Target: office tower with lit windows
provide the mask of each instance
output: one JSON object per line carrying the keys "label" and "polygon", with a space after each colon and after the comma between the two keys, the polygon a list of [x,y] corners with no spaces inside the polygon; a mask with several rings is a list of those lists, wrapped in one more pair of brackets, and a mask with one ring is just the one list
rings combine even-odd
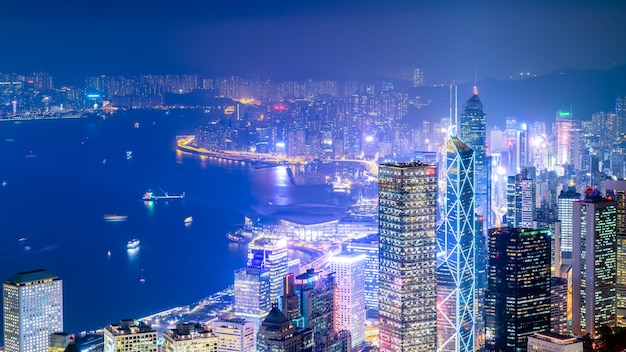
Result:
{"label": "office tower with lit windows", "polygon": [[561,252],[560,257],[563,265],[572,265],[572,235],[573,217],[572,219],[573,205],[574,201],[580,200],[581,196],[576,190],[575,185],[571,184],[568,187],[563,189],[557,199],[557,217],[560,222],[560,248]]}
{"label": "office tower with lit windows", "polygon": [[476,228],[474,206],[474,151],[459,139],[455,137],[449,137],[446,143],[446,168],[444,173],[446,178],[446,191],[442,219],[437,231],[437,351],[460,351],[469,352],[474,351],[475,337],[475,234]]}
{"label": "office tower with lit windows", "polygon": [[332,335],[335,331],[335,295],[336,287],[334,275],[324,276],[312,269],[310,269],[295,278],[295,291],[299,298],[300,306],[300,313],[304,322],[303,327],[312,329],[314,334],[316,349],[324,344],[324,339]]}
{"label": "office tower with lit windows", "polygon": [[[567,164],[572,165],[571,144],[573,122],[571,112],[559,111],[556,117],[556,165],[562,166]],[[558,174],[562,176],[562,173]]]}
{"label": "office tower with lit windows", "polygon": [[218,339],[218,351],[223,352],[256,352],[255,328],[253,323],[240,318],[228,319],[219,318],[216,320],[211,322],[211,329]]}
{"label": "office tower with lit windows", "polygon": [[588,188],[584,200],[573,202],[573,212],[572,275],[572,332],[581,336],[588,334],[593,338],[597,336],[599,328],[605,325],[614,328],[617,322],[617,248],[616,227],[617,203],[601,196],[599,190]]}
{"label": "office tower with lit windows", "polygon": [[418,162],[381,164],[379,168],[379,231],[380,237],[379,306],[379,350],[384,351],[435,351],[437,327],[436,290],[437,279],[436,269],[437,174],[437,166]]}
{"label": "office tower with lit windows", "polygon": [[536,228],[535,217],[535,202],[535,180],[530,178],[528,174],[528,170],[524,169],[522,173],[515,176],[509,176],[507,183],[507,227],[532,228]]}
{"label": "office tower with lit windows", "polygon": [[465,103],[460,119],[460,130],[459,139],[475,152],[475,170],[474,174],[475,186],[475,209],[478,214],[486,216],[490,213],[490,202],[487,201],[488,173],[487,169],[491,165],[487,165],[486,126],[486,116],[483,110],[483,106],[478,96],[478,91],[475,86],[472,97]]}
{"label": "office tower with lit windows", "polygon": [[104,352],[132,352],[136,351],[149,352],[157,352],[157,331],[148,325],[142,322],[137,322],[131,319],[120,320],[120,324],[112,324],[105,327],[104,332]]}
{"label": "office tower with lit windows", "polygon": [[528,341],[527,350],[535,352],[583,352],[583,342],[578,337],[546,332],[536,333],[532,336],[528,336]]}
{"label": "office tower with lit windows", "polygon": [[270,298],[270,271],[263,268],[248,267],[235,270],[234,277],[235,305],[234,312],[236,316],[245,319],[254,323],[257,330],[265,317],[269,312],[271,307]]}
{"label": "office tower with lit windows", "polygon": [[568,303],[568,280],[560,277],[552,277],[551,280],[551,325],[550,332],[565,335],[568,333],[567,315]]}
{"label": "office tower with lit windows", "polygon": [[626,326],[626,180],[606,180],[604,184],[607,198],[611,198],[617,203],[616,226],[617,252],[617,315],[617,324],[622,327]]}
{"label": "office tower with lit windows", "polygon": [[289,319],[291,320],[296,327],[304,327],[304,322],[300,313],[299,306],[299,298],[295,290],[295,275],[291,273],[284,277],[284,283],[283,285],[284,289],[283,294],[280,299],[280,305],[282,313]]}
{"label": "office tower with lit windows", "polygon": [[365,322],[366,318],[365,309],[365,280],[364,273],[366,258],[366,254],[348,253],[344,253],[329,258],[329,270],[334,274],[336,286],[335,311],[335,330],[346,330],[350,331],[352,344],[353,347],[359,344],[365,340]]}
{"label": "office tower with lit windows", "polygon": [[[268,270],[270,274],[270,291],[269,302],[277,302],[283,291],[283,279],[288,273],[288,264],[289,260],[286,239],[272,239],[263,237],[255,240],[248,245],[248,267],[259,268],[264,268]],[[269,312],[270,306],[268,306],[267,312]]]}
{"label": "office tower with lit windows", "polygon": [[379,268],[379,235],[375,233],[362,238],[354,239],[343,244],[343,250],[348,253],[362,253],[366,255],[365,270],[365,306],[368,311],[368,316],[377,316],[379,304],[378,295],[379,286],[378,282]]}
{"label": "office tower with lit windows", "polygon": [[43,352],[48,350],[50,334],[63,331],[63,297],[62,280],[48,271],[42,269],[38,270],[17,273],[4,282],[3,286],[4,324],[4,344],[6,352],[20,352],[24,351]]}
{"label": "office tower with lit windows", "polygon": [[485,307],[486,339],[485,350],[489,352],[506,351],[525,352],[527,348],[527,338],[535,333],[549,331],[550,327],[551,302],[550,289],[550,242],[548,230],[537,230],[520,228],[502,227],[489,230],[488,288],[486,292]]}
{"label": "office tower with lit windows", "polygon": [[166,330],[163,334],[163,343],[162,352],[218,352],[218,340],[217,336],[213,334],[211,330],[207,329],[198,323],[188,322],[187,323],[177,324],[175,329]]}
{"label": "office tower with lit windows", "polygon": [[293,352],[312,351],[313,347],[313,335],[311,329],[304,329],[298,330],[288,318],[274,304],[271,310],[262,323],[257,336],[257,352]]}

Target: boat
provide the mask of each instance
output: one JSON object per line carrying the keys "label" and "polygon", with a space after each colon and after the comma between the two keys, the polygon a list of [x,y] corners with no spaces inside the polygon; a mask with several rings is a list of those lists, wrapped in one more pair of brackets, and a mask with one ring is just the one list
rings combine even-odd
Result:
{"label": "boat", "polygon": [[103,219],[106,221],[115,222],[120,221],[124,221],[129,217],[125,215],[109,214],[107,214],[103,216]]}
{"label": "boat", "polygon": [[172,200],[183,199],[185,198],[185,194],[184,192],[178,195],[171,195],[164,191],[164,195],[159,195],[153,194],[155,193],[150,190],[149,190],[143,195],[142,199],[147,202],[155,202],[161,200],[166,200],[164,201]]}
{"label": "boat", "polygon": [[187,224],[188,224],[192,223],[193,219],[193,217],[192,216],[188,216],[190,217],[186,217],[184,220],[184,223]]}
{"label": "boat", "polygon": [[108,250],[107,255],[110,256],[111,256],[111,252],[112,251]]}
{"label": "boat", "polygon": [[227,234],[227,238],[232,241],[238,243],[249,243],[253,238],[254,237],[247,236],[240,230],[239,230],[235,232],[228,232]]}
{"label": "boat", "polygon": [[133,239],[129,241],[128,241],[127,245],[127,249],[135,249],[139,247],[140,243],[141,242],[137,239]]}
{"label": "boat", "polygon": [[142,268],[141,270],[141,277],[139,281],[142,284],[144,284],[146,280],[145,280],[144,276],[144,272]]}

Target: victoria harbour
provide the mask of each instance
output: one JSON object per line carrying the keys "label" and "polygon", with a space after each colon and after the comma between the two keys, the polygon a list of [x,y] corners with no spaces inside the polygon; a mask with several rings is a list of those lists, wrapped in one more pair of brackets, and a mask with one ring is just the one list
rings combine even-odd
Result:
{"label": "victoria harbour", "polygon": [[[189,304],[233,284],[233,269],[246,265],[246,245],[228,241],[225,235],[244,224],[244,214],[252,208],[297,204],[346,203],[345,199],[330,196],[323,186],[296,186],[288,181],[284,167],[256,169],[246,162],[215,159],[176,151],[176,135],[192,134],[195,127],[207,119],[205,114],[192,111],[141,110],[117,113],[107,118],[49,121],[31,121],[4,123],[1,130],[0,175],[4,185],[0,190],[0,235],[2,239],[0,258],[1,273],[6,277],[17,271],[45,267],[63,278],[65,285],[64,293],[65,329],[71,331],[100,328],[125,316],[136,318],[177,306]],[[185,194],[185,198],[167,201],[144,202],[141,197],[148,189],[156,193]],[[127,249],[127,242],[136,238],[141,242],[136,249]],[[184,220],[193,217],[192,223]]]}

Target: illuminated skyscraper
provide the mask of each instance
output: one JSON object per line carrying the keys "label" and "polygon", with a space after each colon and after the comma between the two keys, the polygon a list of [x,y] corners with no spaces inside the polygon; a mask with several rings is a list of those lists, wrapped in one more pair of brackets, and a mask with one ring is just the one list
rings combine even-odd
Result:
{"label": "illuminated skyscraper", "polygon": [[446,169],[444,173],[446,177],[446,195],[442,220],[437,232],[437,322],[438,340],[437,347],[438,351],[462,351],[467,352],[474,351],[475,313],[475,244],[474,179],[474,151],[456,137],[450,137],[446,144],[447,154]]}
{"label": "illuminated skyscraper", "polygon": [[120,324],[111,324],[104,328],[104,352],[132,352],[136,351],[149,352],[157,352],[157,331],[144,323],[135,321],[131,319],[120,320]]}
{"label": "illuminated skyscraper", "polygon": [[617,265],[616,253],[617,249],[616,226],[617,202],[602,197],[596,189],[588,189],[585,199],[573,203],[572,289],[572,333],[582,335],[589,334],[592,338],[597,336],[598,329],[603,326],[615,327],[617,320],[616,314],[617,304]]}
{"label": "illuminated skyscraper", "polygon": [[197,323],[187,322],[188,323],[177,324],[175,329],[170,329],[163,333],[163,352],[218,352],[218,338],[209,330]]}
{"label": "illuminated skyscraper", "polygon": [[334,273],[336,285],[335,330],[346,330],[350,331],[352,344],[353,347],[359,344],[365,340],[365,322],[366,318],[365,309],[365,294],[364,290],[365,282],[364,271],[366,258],[366,254],[347,253],[334,256],[329,259],[330,271]]}
{"label": "illuminated skyscraper", "polygon": [[379,315],[379,347],[381,351],[405,352],[410,351],[436,351],[437,318],[436,301],[436,265],[437,167],[419,162],[382,164],[379,169],[379,218],[380,250],[379,295],[380,302]]}
{"label": "illuminated skyscraper", "polygon": [[616,228],[617,248],[617,318],[619,326],[626,326],[626,181],[622,180],[605,180],[605,186],[607,197],[611,197],[617,204]]}
{"label": "illuminated skyscraper", "polygon": [[314,269],[310,269],[295,278],[295,291],[299,298],[300,306],[300,313],[304,322],[304,327],[313,329],[314,334],[316,349],[323,347],[325,342],[324,340],[333,335],[335,328],[334,322],[335,300],[335,292],[336,288],[335,283],[334,276],[323,277],[320,273],[316,273]]}
{"label": "illuminated skyscraper", "polygon": [[[289,261],[286,240],[279,240],[267,238],[260,238],[249,244],[248,249],[248,267],[260,268],[264,268],[268,270],[270,274],[270,293],[269,300],[270,304],[275,302],[279,299],[283,292],[283,279],[288,273],[288,263]],[[270,308],[268,305],[268,313]]]}
{"label": "illuminated skyscraper", "polygon": [[292,323],[274,304],[270,312],[263,322],[259,331],[257,338],[257,352],[289,352],[312,351],[313,341],[312,330],[308,329],[298,330]]}
{"label": "illuminated skyscraper", "polygon": [[568,333],[567,315],[568,303],[568,283],[567,279],[559,277],[551,277],[551,325],[550,332],[565,335]]}
{"label": "illuminated skyscraper", "polygon": [[43,352],[48,351],[50,334],[63,331],[63,303],[62,280],[44,269],[26,272],[17,273],[3,283],[4,329],[4,336],[5,352]]}
{"label": "illuminated skyscraper", "polygon": [[489,262],[488,267],[489,279],[485,302],[486,345],[485,351],[509,351],[522,352],[526,351],[527,338],[535,333],[550,330],[550,241],[547,230],[538,230],[508,227],[489,229]]}
{"label": "illuminated skyscraper", "polygon": [[572,118],[570,112],[558,111],[556,119],[556,165],[561,165],[572,164],[571,145],[571,136],[573,125]]}
{"label": "illuminated skyscraper", "polygon": [[379,288],[378,280],[379,270],[379,234],[373,234],[362,238],[352,240],[344,244],[344,251],[351,253],[362,253],[366,255],[365,272],[365,305],[366,309],[370,310],[377,315],[379,304],[378,294]]}
{"label": "illuminated skyscraper", "polygon": [[236,316],[251,321],[255,324],[255,329],[258,329],[262,321],[269,312],[271,308],[270,298],[270,273],[267,269],[246,267],[235,271],[234,278],[235,304],[234,312]]}
{"label": "illuminated skyscraper", "polygon": [[535,180],[528,177],[528,170],[523,170],[522,173],[515,176],[509,176],[507,184],[507,225],[510,227],[531,228],[535,228],[535,202]]}
{"label": "illuminated skyscraper", "polygon": [[218,351],[223,352],[256,352],[255,329],[253,323],[240,318],[236,318],[234,319],[219,319],[211,322],[211,326],[212,332],[218,337]]}
{"label": "illuminated skyscraper", "polygon": [[559,237],[560,241],[560,249],[561,251],[560,256],[562,264],[571,265],[572,263],[572,222],[573,202],[579,200],[582,196],[576,192],[575,186],[571,185],[566,189],[562,190],[557,200],[557,216],[560,223],[560,233]]}
{"label": "illuminated skyscraper", "polygon": [[460,130],[459,139],[475,152],[475,170],[474,174],[475,186],[475,209],[478,214],[487,216],[490,212],[487,196],[488,178],[487,167],[491,167],[486,162],[487,155],[486,138],[486,116],[483,110],[483,106],[478,96],[478,91],[474,87],[474,93],[470,99],[464,105],[462,114],[460,117]]}
{"label": "illuminated skyscraper", "polygon": [[519,228],[504,227],[489,229],[488,288],[486,294],[485,306],[486,338],[485,350],[489,352],[507,351],[518,352],[525,352],[527,348],[527,339],[535,333],[549,331],[550,327],[551,302],[550,293],[550,241],[547,230],[538,230]]}

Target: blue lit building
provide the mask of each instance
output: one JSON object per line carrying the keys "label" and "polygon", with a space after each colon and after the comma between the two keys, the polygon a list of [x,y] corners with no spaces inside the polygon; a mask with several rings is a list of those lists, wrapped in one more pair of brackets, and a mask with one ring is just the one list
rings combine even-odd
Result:
{"label": "blue lit building", "polygon": [[437,351],[457,351],[470,352],[474,351],[475,331],[475,231],[476,227],[474,208],[474,151],[464,143],[456,137],[451,137],[446,141],[447,157],[445,173],[446,177],[446,194],[442,219],[437,231]]}
{"label": "blue lit building", "polygon": [[348,253],[361,253],[366,255],[365,268],[365,307],[368,311],[368,315],[377,315],[379,304],[378,297],[379,283],[378,285],[379,262],[379,234],[372,234],[358,239],[354,239],[344,244],[344,251]]}

